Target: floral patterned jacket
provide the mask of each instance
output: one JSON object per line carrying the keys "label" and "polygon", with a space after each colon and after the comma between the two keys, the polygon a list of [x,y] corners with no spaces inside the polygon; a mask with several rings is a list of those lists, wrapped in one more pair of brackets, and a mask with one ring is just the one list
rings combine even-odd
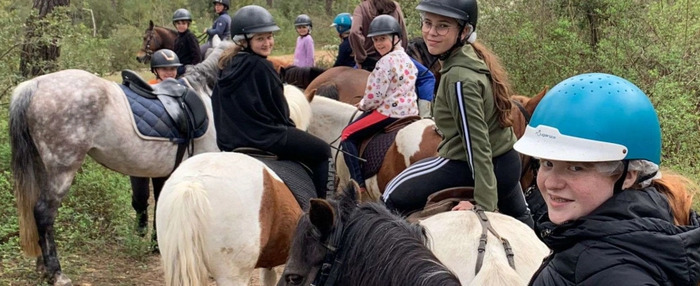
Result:
{"label": "floral patterned jacket", "polygon": [[402,48],[396,46],[395,50],[383,56],[377,63],[375,68],[368,78],[367,84],[364,95],[358,106],[360,109],[365,111],[376,110],[383,115],[394,118],[400,118],[419,114],[417,103],[417,96],[415,90],[415,86],[417,75],[417,69],[409,57]]}

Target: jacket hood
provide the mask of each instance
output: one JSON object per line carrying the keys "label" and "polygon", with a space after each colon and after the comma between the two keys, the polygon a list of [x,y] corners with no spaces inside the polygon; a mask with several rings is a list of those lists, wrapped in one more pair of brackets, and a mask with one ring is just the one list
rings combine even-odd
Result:
{"label": "jacket hood", "polygon": [[700,229],[696,226],[673,226],[673,219],[667,200],[659,192],[652,188],[641,190],[626,190],[616,194],[589,215],[572,222],[568,222],[557,226],[550,222],[545,215],[541,224],[541,228],[551,232],[542,239],[555,252],[565,250],[582,241],[591,240],[602,241],[629,252],[662,269],[676,285],[685,285],[694,284],[700,277]]}
{"label": "jacket hood", "polygon": [[474,49],[471,45],[467,44],[461,48],[453,50],[452,52],[445,61],[442,61],[442,67],[440,71],[441,74],[445,74],[450,68],[457,66],[464,67],[472,70],[478,73],[491,75],[488,67],[484,61],[478,57]]}

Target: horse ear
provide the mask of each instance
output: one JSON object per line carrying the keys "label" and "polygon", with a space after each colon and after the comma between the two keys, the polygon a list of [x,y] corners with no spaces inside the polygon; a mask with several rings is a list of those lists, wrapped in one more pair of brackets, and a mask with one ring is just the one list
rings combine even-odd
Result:
{"label": "horse ear", "polygon": [[335,217],[335,213],[332,206],[325,200],[321,199],[311,199],[310,204],[309,214],[309,218],[311,222],[320,232],[323,237],[327,237],[331,232],[333,228],[334,224]]}
{"label": "horse ear", "polygon": [[149,30],[152,30],[154,28],[154,24],[152,20],[149,20]]}

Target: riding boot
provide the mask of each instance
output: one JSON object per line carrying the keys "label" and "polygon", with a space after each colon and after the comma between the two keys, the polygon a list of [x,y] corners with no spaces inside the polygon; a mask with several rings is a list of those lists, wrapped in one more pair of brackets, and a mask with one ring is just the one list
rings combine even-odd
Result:
{"label": "riding boot", "polygon": [[137,213],[137,221],[136,230],[137,234],[141,237],[145,236],[148,230],[148,215],[147,211],[142,211]]}
{"label": "riding boot", "polygon": [[334,161],[332,158],[328,158],[328,166],[326,192],[326,198],[333,198],[336,191],[337,186],[336,185],[337,180],[335,164],[334,165]]}
{"label": "riding boot", "polygon": [[333,165],[333,161],[329,157],[328,160],[324,160],[318,163],[315,168],[313,174],[313,180],[316,191],[318,198],[326,198],[328,192],[332,192],[334,184],[335,173],[335,169]]}
{"label": "riding boot", "polygon": [[136,230],[139,236],[143,237],[147,233],[148,221],[148,214],[147,210],[148,206],[149,191],[149,183],[150,179],[142,177],[134,177],[130,177],[132,192],[132,206],[136,213]]}

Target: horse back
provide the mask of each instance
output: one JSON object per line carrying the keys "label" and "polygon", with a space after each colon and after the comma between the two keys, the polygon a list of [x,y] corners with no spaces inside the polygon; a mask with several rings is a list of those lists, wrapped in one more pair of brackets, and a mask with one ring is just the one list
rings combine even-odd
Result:
{"label": "horse back", "polygon": [[263,190],[262,203],[260,208],[261,242],[261,248],[260,255],[256,264],[256,268],[269,268],[284,264],[287,259],[291,244],[292,239],[298,220],[302,213],[302,211],[299,205],[289,189],[284,183],[269,172],[268,169],[263,169]]}

